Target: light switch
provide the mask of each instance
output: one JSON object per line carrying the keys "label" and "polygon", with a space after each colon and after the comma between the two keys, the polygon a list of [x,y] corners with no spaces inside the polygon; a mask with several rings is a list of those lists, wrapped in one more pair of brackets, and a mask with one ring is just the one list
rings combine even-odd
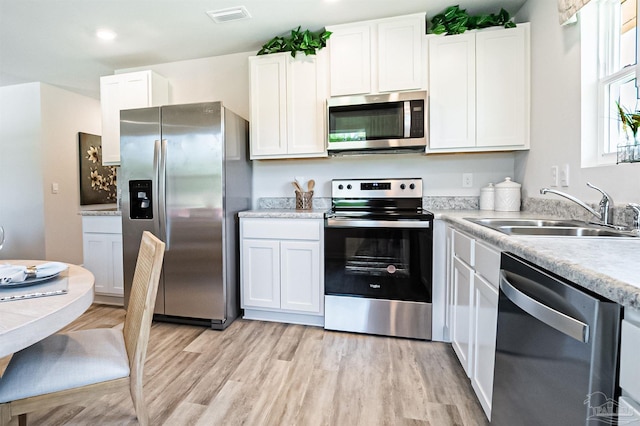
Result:
{"label": "light switch", "polygon": [[57,182],[53,182],[51,185],[51,193],[53,194],[57,194],[59,190],[59,184]]}

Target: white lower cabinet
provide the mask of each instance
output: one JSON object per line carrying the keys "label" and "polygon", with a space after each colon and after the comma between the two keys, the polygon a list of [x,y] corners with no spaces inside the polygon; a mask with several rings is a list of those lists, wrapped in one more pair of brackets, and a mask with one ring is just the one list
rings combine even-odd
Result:
{"label": "white lower cabinet", "polygon": [[316,325],[323,325],[324,297],[322,252],[323,244],[323,223],[320,219],[240,218],[241,244],[241,306],[244,310],[244,317],[248,319],[257,319]]}
{"label": "white lower cabinet", "polygon": [[469,378],[478,399],[488,419],[491,419],[491,409],[496,342],[497,315],[498,309],[498,281],[500,265],[500,252],[458,231],[453,228],[449,242],[451,272],[449,281],[445,286],[450,288],[451,294],[448,298],[450,317],[450,334],[452,346],[465,372]]}
{"label": "white lower cabinet", "polygon": [[495,360],[497,313],[499,292],[497,288],[482,277],[476,274],[474,280],[474,314],[472,338],[473,344],[473,365],[471,377],[471,384],[488,418],[490,419],[493,385],[493,377]]}
{"label": "white lower cabinet", "polygon": [[94,274],[95,280],[95,293],[99,295],[123,297],[124,292],[122,242],[122,228],[120,216],[83,216],[82,220],[83,228],[83,266]]}
{"label": "white lower cabinet", "polygon": [[453,263],[453,289],[452,312],[452,328],[451,339],[453,348],[460,361],[467,376],[471,376],[471,370],[472,366],[471,361],[471,312],[473,305],[473,270],[458,258],[454,256]]}

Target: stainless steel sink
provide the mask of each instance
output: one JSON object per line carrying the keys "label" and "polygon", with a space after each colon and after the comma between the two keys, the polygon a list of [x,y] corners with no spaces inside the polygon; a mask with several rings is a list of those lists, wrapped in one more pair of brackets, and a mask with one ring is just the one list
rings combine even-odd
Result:
{"label": "stainless steel sink", "polygon": [[534,236],[559,236],[582,237],[615,237],[630,238],[639,237],[638,233],[613,229],[597,225],[574,220],[532,219],[508,218],[489,218],[485,219],[467,218],[465,219],[509,235]]}
{"label": "stainless steel sink", "polygon": [[484,218],[480,219],[472,218],[464,218],[467,220],[482,225],[493,228],[505,226],[543,227],[554,227],[558,226],[565,227],[569,226],[571,227],[586,226],[585,222],[574,220],[537,219],[515,218]]}
{"label": "stainless steel sink", "polygon": [[627,232],[610,229],[586,227],[570,227],[552,226],[548,227],[504,226],[499,229],[505,233],[512,235],[554,236],[592,237],[633,237],[638,236],[635,234],[631,234]]}

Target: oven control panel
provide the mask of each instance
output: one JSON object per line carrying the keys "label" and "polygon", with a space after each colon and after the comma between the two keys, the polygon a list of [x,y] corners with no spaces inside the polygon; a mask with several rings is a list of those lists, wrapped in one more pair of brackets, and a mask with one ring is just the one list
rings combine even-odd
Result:
{"label": "oven control panel", "polygon": [[332,180],[332,198],[415,198],[422,197],[423,191],[422,182],[422,178],[406,178],[402,179],[396,178],[390,179],[336,179]]}

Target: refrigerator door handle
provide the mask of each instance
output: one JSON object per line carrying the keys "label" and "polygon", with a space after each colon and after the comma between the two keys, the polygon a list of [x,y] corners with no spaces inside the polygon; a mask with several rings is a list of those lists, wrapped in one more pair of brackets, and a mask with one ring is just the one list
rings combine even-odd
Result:
{"label": "refrigerator door handle", "polygon": [[159,165],[158,174],[158,195],[157,199],[160,235],[161,234],[160,238],[165,242],[165,251],[169,251],[170,247],[169,239],[167,236],[168,232],[167,228],[166,205],[166,166],[167,144],[167,139],[163,139],[160,141],[156,141],[156,147],[159,147],[159,160],[154,163]]}
{"label": "refrigerator door handle", "polygon": [[533,317],[541,321],[566,335],[586,344],[589,339],[589,326],[582,322],[550,307],[534,299],[517,289],[507,278],[505,271],[501,269],[500,274],[500,288],[508,299],[512,301],[517,306]]}

